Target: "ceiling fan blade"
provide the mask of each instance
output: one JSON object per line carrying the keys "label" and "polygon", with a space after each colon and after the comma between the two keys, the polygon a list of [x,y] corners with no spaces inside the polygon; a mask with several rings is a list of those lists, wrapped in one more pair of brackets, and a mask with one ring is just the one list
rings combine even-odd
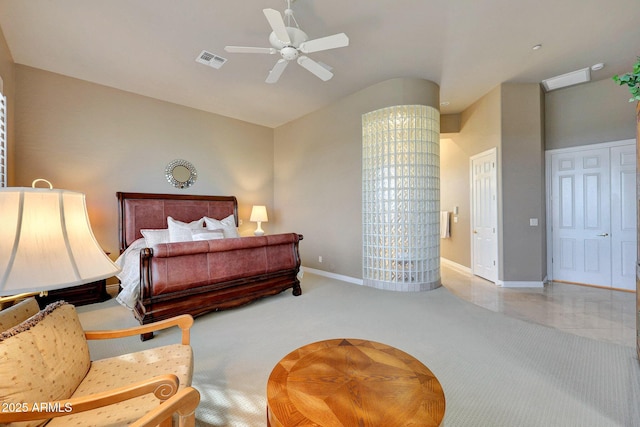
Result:
{"label": "ceiling fan blade", "polygon": [[304,42],[300,44],[299,50],[304,53],[309,53],[331,49],[349,46],[349,39],[345,33],[341,33]]}
{"label": "ceiling fan blade", "polygon": [[252,47],[231,46],[225,46],[224,50],[231,53],[253,53],[270,54],[274,54],[278,51],[274,48]]}
{"label": "ceiling fan blade", "polygon": [[264,81],[267,83],[276,83],[279,79],[288,64],[288,61],[284,59],[280,59],[270,71],[266,80]]}
{"label": "ceiling fan blade", "polygon": [[291,44],[291,41],[281,14],[277,10],[271,9],[262,9],[274,33],[279,40],[287,45]]}
{"label": "ceiling fan blade", "polygon": [[317,62],[305,56],[300,56],[297,60],[298,64],[300,65],[324,81],[330,80],[333,76],[333,73],[332,73]]}

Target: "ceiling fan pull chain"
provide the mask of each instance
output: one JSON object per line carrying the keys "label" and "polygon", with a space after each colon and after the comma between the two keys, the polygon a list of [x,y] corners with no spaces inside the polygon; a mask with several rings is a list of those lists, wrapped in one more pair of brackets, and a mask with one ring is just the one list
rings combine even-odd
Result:
{"label": "ceiling fan pull chain", "polygon": [[[294,15],[292,13],[291,17],[293,20],[295,24],[296,28],[300,28]],[[287,25],[291,26],[290,23]]]}
{"label": "ceiling fan pull chain", "polygon": [[287,18],[287,22],[286,26],[291,27],[291,21],[293,18],[296,28],[299,28],[299,24],[298,24],[292,9],[291,8],[291,0],[287,0],[287,4],[288,4],[287,8],[284,13]]}

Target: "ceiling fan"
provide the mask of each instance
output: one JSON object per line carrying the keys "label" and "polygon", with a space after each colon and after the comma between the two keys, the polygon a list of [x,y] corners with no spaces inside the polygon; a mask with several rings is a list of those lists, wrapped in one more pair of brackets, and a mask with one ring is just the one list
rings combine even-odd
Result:
{"label": "ceiling fan", "polygon": [[[287,8],[284,12],[287,24],[278,10],[270,9],[262,9],[272,30],[268,40],[273,47],[256,47],[226,46],[225,51],[232,53],[250,53],[273,54],[279,53],[281,57],[270,71],[266,79],[266,83],[276,83],[279,79],[289,62],[295,60],[300,65],[324,81],[331,79],[333,75],[328,66],[315,61],[304,54],[349,46],[349,38],[343,33],[310,40],[305,32],[300,29],[291,8],[291,2],[296,0],[287,0]],[[291,25],[292,21],[295,26]]]}

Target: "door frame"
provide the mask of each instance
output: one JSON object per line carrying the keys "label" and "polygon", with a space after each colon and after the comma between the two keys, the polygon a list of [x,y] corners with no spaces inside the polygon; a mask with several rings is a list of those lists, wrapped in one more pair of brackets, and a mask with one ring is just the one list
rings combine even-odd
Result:
{"label": "door frame", "polygon": [[[470,176],[469,174],[470,190],[469,194],[470,200],[470,227],[469,231],[470,239],[471,265],[471,272],[475,277],[474,267],[475,263],[474,236],[474,222],[475,214],[474,210],[473,163],[476,159],[492,154],[495,162],[494,174],[496,194],[495,200],[493,201],[496,227],[495,236],[496,241],[495,244],[495,280],[492,282],[497,286],[500,282],[500,241],[499,202],[500,198],[499,171],[499,154],[497,146],[476,154],[470,157],[469,166]],[[491,280],[478,276],[482,278],[491,282]]]}
{"label": "door frame", "polygon": [[[601,143],[589,144],[565,148],[545,150],[545,183],[546,223],[547,273],[547,282],[553,281],[553,266],[552,262],[553,250],[553,234],[552,229],[553,217],[551,196],[553,183],[552,182],[552,156],[558,154],[582,151],[593,149],[608,148],[636,144],[636,139],[627,139]],[[638,166],[635,167],[638,171]]]}

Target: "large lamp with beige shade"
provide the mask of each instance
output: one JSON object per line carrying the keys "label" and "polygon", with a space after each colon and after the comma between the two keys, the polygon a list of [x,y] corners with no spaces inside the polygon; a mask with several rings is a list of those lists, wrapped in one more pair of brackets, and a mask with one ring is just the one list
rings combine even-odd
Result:
{"label": "large lamp with beige shade", "polygon": [[[38,179],[33,182],[32,187],[12,187],[0,188],[0,274],[0,302],[16,299],[45,292],[51,290],[75,286],[108,278],[121,271],[105,253],[96,240],[91,228],[86,207],[85,194],[55,188],[46,180]],[[50,188],[37,188],[36,184],[41,181],[47,183]]]}

